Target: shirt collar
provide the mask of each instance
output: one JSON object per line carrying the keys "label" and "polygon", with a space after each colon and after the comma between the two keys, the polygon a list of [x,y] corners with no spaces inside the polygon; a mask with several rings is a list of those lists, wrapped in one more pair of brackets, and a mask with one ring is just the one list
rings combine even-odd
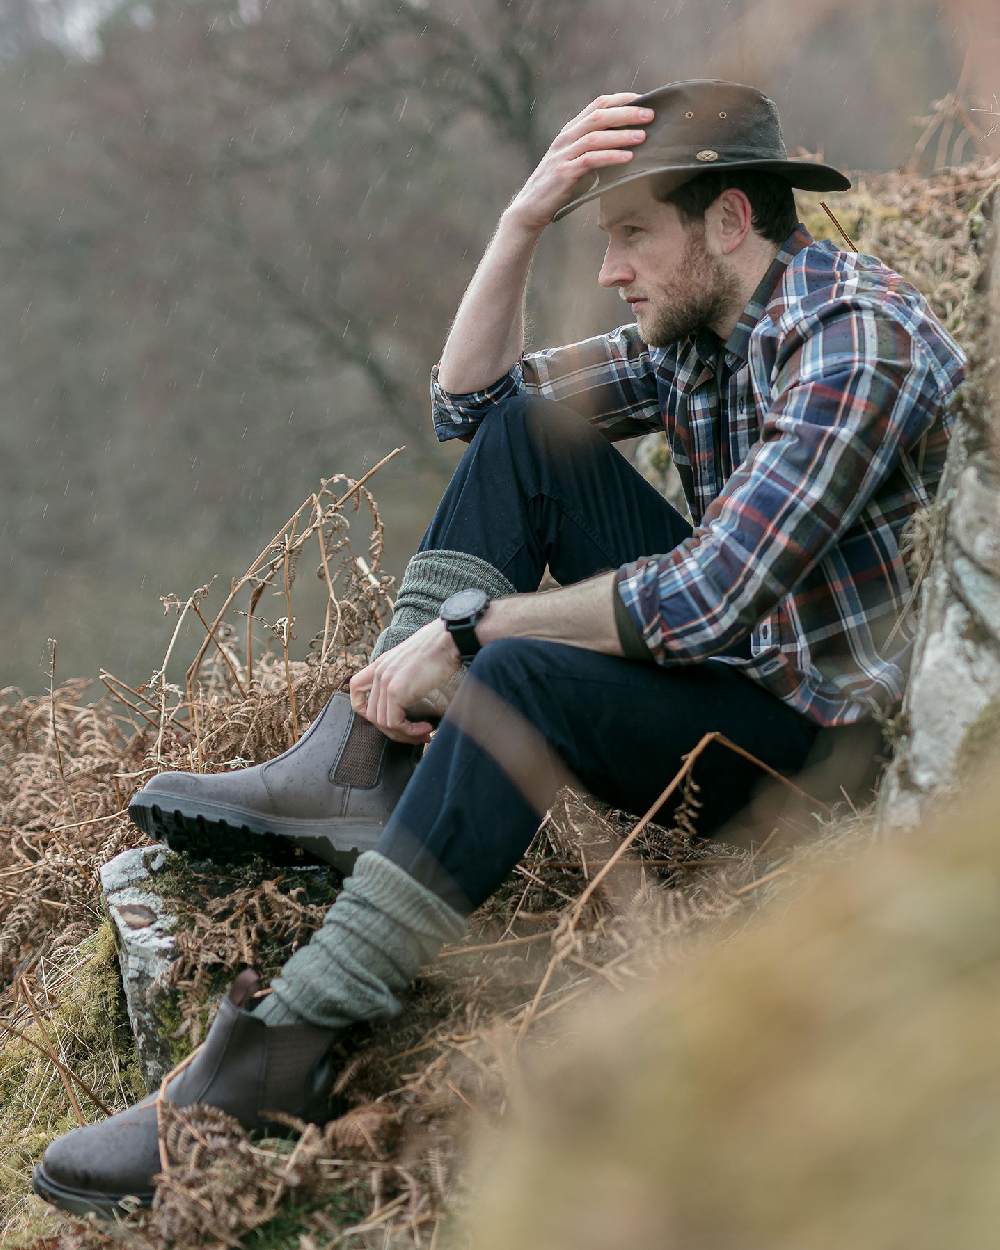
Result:
{"label": "shirt collar", "polygon": [[796,254],[815,241],[803,223],[798,223],[793,231],[780,246],[776,255],[741,314],[725,345],[725,352],[745,362],[748,358],[751,333],[760,320],[775,289],[781,280],[788,265]]}

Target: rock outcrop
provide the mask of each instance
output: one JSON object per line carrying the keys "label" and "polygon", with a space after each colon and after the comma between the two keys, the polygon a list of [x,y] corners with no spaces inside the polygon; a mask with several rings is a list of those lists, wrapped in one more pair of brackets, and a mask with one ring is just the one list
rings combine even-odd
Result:
{"label": "rock outcrop", "polygon": [[922,593],[911,676],[899,727],[899,739],[879,795],[879,822],[884,829],[915,827],[934,803],[952,796],[997,740],[1000,723],[1000,470],[994,425],[998,401],[995,384],[995,364],[1000,344],[1000,249],[990,248],[980,284],[983,296],[976,318],[971,377],[964,394],[932,525],[924,540],[934,548]]}
{"label": "rock outcrop", "polygon": [[177,920],[156,889],[156,875],[166,865],[169,849],[158,845],[124,851],[102,867],[100,874],[104,898],[117,934],[119,960],[129,1019],[136,1042],[138,1060],[148,1088],[154,1089],[170,1069],[170,1038],[164,1035],[162,1004],[169,991],[168,978],[175,951],[174,932]]}

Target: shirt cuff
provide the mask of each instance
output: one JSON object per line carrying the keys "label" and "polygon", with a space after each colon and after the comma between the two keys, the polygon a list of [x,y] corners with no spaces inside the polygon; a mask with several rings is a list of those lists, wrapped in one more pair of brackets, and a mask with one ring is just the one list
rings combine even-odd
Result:
{"label": "shirt cuff", "polygon": [[495,381],[480,390],[466,393],[455,393],[445,390],[438,381],[439,364],[435,364],[431,371],[431,386],[432,412],[435,429],[439,442],[473,433],[491,408],[500,402],[519,393],[523,386],[523,363],[518,359],[507,372]]}
{"label": "shirt cuff", "polygon": [[655,663],[655,657],[645,642],[634,618],[622,598],[619,590],[620,584],[627,576],[627,568],[620,568],[616,574],[613,586],[613,598],[616,630],[625,657],[634,660]]}

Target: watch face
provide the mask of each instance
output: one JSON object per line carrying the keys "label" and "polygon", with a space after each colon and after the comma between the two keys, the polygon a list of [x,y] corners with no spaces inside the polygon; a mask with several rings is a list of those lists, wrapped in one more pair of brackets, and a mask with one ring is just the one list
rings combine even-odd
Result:
{"label": "watch face", "polygon": [[468,589],[456,593],[449,597],[442,606],[442,615],[448,620],[462,620],[473,617],[483,610],[488,601],[488,597],[483,591],[476,589]]}

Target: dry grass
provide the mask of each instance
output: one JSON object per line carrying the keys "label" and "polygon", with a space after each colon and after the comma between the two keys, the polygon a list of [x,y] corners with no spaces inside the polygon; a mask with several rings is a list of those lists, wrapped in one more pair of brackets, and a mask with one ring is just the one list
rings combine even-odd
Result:
{"label": "dry grass", "polygon": [[[112,1238],[138,1247],[231,1245],[280,1211],[319,1247],[376,1234],[420,1246],[445,1209],[456,1164],[456,1117],[501,1113],[508,1060],[497,1047],[501,1029],[514,1030],[508,1051],[528,1037],[543,1037],[564,1009],[596,983],[622,986],[647,973],[666,953],[681,954],[696,930],[751,911],[764,895],[753,852],[696,841],[697,789],[684,772],[675,780],[684,797],[671,831],[592,806],[580,796],[563,792],[506,888],[479,912],[468,943],[446,951],[419,986],[404,1021],[356,1036],[341,1094],[346,1110],[321,1133],[309,1130],[290,1147],[275,1140],[253,1143],[225,1117],[172,1116],[170,1165],[152,1213],[138,1214]],[[82,704],[83,683],[64,684],[42,699],[8,699],[4,749],[9,761],[1,871],[20,883],[0,908],[5,957],[3,1014],[11,1027],[37,1043],[35,1069],[52,1105],[26,1138],[17,1119],[38,1093],[34,1084],[8,1109],[9,1167],[19,1169],[0,1208],[13,1240],[30,1228],[41,1204],[25,1196],[28,1163],[49,1136],[102,1111],[79,1092],[103,1057],[68,1045],[60,1015],[67,968],[81,966],[81,943],[98,922],[97,870],[111,854],[143,840],[124,815],[130,793],[160,767],[215,769],[269,758],[286,746],[294,716],[301,729],[362,662],[385,617],[387,583],[378,566],[379,514],[369,498],[372,542],[362,565],[345,542],[340,511],[329,510],[289,540],[295,517],[252,567],[277,576],[322,532],[330,610],[305,662],[286,656],[290,617],[272,627],[272,648],[250,660],[227,621],[203,616],[204,588],[167,608],[201,615],[213,655],[197,653],[182,684],[169,681],[167,660],[147,685],[132,688],[104,673],[107,695],[96,704]],[[177,859],[164,875],[182,918],[171,979],[179,1000],[173,1035],[180,1055],[198,1043],[214,996],[239,967],[255,965],[267,976],[318,926],[340,883],[333,871],[278,870],[257,860],[217,875],[197,874]],[[108,1244],[108,1230],[46,1218],[44,1236],[81,1249]],[[104,1102],[116,1109],[135,1097],[135,1073],[113,1090],[97,1080]],[[255,610],[261,597],[254,573],[242,585]]]}
{"label": "dry grass", "polygon": [[[766,829],[736,845],[697,842],[697,793],[688,780],[683,804],[669,830],[597,808],[580,796],[563,792],[507,886],[477,913],[468,943],[445,952],[419,983],[402,1020],[355,1036],[340,1093],[346,1110],[324,1131],[253,1143],[225,1118],[177,1115],[171,1127],[171,1167],[152,1213],[137,1215],[113,1233],[61,1219],[32,1228],[41,1206],[24,1196],[26,1155],[71,1121],[72,1103],[55,1063],[25,1042],[0,1044],[0,1060],[36,1055],[25,1097],[3,1121],[9,1184],[0,1209],[6,1244],[91,1248],[104,1245],[209,1247],[247,1244],[320,1250],[337,1245],[440,1246],[440,1221],[464,1203],[460,1167],[464,1125],[496,1122],[504,1113],[512,1072],[525,1043],[552,1045],[572,1005],[598,987],[617,991],[686,959],[707,938],[724,943],[745,928],[776,894],[794,892],[811,873],[814,854],[852,856],[867,837],[863,814],[808,820],[811,836],[794,849]],[[103,699],[86,702],[87,682],[63,682],[38,699],[5,691],[0,711],[0,1017],[50,1051],[112,1107],[135,1096],[131,1077],[109,1087],[96,1069],[115,1067],[111,1055],[88,1055],[84,1029],[76,1046],[60,1021],[60,1004],[70,1001],[64,969],[78,967],[101,917],[96,870],[111,856],[144,840],[124,814],[130,794],[161,768],[217,770],[262,761],[285,749],[365,659],[389,611],[391,583],[380,568],[382,532],[377,509],[365,485],[336,478],[305,501],[210,613],[211,586],[163,604],[176,617],[160,670],[136,688],[105,672]],[[335,874],[295,875],[252,862],[235,874],[198,880],[178,867],[175,882],[186,915],[172,977],[178,996],[178,1051],[197,1043],[211,997],[238,967],[255,963],[267,976],[317,924],[339,885]],[[980,230],[981,207],[998,171],[982,167],[947,172],[926,180],[894,174],[866,180],[832,207],[863,250],[878,252],[926,291],[949,327],[962,339],[977,262],[968,237]],[[293,658],[295,581],[308,559],[327,587],[326,610],[303,660]],[[47,1092],[44,1123],[25,1110],[40,1082]],[[363,560],[347,543],[349,523],[366,524]],[[85,1117],[98,1114],[72,1077],[68,1078]]]}

